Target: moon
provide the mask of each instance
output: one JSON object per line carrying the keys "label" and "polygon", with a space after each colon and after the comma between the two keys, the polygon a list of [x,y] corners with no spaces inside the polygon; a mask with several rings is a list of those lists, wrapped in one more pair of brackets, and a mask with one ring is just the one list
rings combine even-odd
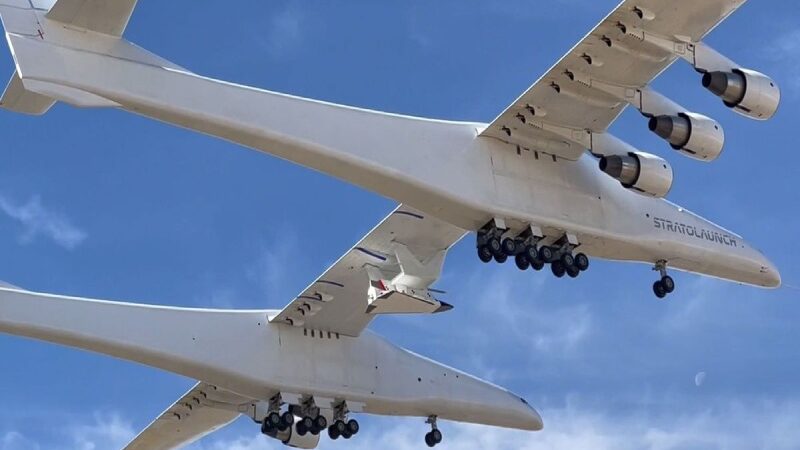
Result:
{"label": "moon", "polygon": [[699,387],[703,385],[705,381],[707,375],[706,372],[700,371],[702,372],[697,373],[694,380],[697,387]]}

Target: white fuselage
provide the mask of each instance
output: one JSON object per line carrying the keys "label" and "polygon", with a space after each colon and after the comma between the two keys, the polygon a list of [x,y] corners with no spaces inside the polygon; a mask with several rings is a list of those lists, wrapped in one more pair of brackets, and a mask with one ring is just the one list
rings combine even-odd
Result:
{"label": "white fuselage", "polygon": [[779,287],[781,278],[776,268],[759,252],[741,238],[669,202],[632,193],[599,170],[594,159],[587,156],[575,161],[556,159],[544,153],[528,152],[494,139],[478,136],[485,124],[440,121],[389,114],[315,101],[209,79],[174,67],[123,40],[101,35],[90,36],[60,27],[47,31],[59,44],[24,36],[10,36],[27,88],[63,101],[86,106],[118,106],[126,110],[232,141],[340,178],[438,217],[467,230],[477,230],[495,217],[521,230],[530,223],[557,237],[567,232],[577,235],[582,251],[594,257],[650,263],[665,260],[671,267],[763,287]]}
{"label": "white fuselage", "polygon": [[145,364],[206,382],[253,400],[266,401],[277,393],[342,400],[363,406],[363,413],[420,417],[437,416],[442,419],[529,430],[542,429],[542,420],[538,413],[519,397],[504,389],[397,347],[369,331],[355,338],[270,323],[267,319],[278,311],[220,311],[137,305],[57,296],[0,288],[0,332],[71,346]]}

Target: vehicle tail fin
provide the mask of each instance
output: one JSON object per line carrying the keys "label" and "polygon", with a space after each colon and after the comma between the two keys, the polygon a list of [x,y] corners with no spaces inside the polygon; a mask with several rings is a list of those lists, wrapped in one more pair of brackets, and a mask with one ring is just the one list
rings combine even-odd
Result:
{"label": "vehicle tail fin", "polygon": [[16,112],[33,115],[41,115],[48,111],[56,102],[53,98],[30,91],[25,88],[19,74],[15,71],[10,80],[0,101],[0,107]]}

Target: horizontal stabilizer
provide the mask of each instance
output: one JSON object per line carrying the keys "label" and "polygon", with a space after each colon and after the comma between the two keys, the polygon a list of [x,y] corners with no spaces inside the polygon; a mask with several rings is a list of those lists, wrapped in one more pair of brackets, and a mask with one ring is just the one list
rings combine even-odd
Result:
{"label": "horizontal stabilizer", "polygon": [[0,103],[0,107],[15,112],[34,115],[41,115],[48,111],[56,102],[53,98],[30,91],[25,88],[16,70],[7,86]]}
{"label": "horizontal stabilizer", "polygon": [[47,18],[71,26],[118,37],[122,35],[129,21],[138,0],[58,0],[46,15]]}

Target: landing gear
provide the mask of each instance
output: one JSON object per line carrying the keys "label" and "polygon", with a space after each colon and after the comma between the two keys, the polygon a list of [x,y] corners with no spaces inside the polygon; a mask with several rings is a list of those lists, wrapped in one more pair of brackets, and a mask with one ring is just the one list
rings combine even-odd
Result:
{"label": "landing gear", "polygon": [[431,431],[426,434],[424,439],[427,446],[431,448],[437,445],[442,442],[443,437],[442,432],[438,429],[437,424],[437,420],[436,416],[430,416],[426,422],[426,423],[431,425]]}
{"label": "landing gear", "polygon": [[346,403],[343,402],[334,409],[334,422],[328,429],[328,434],[331,439],[335,440],[341,437],[345,439],[349,439],[360,431],[360,424],[354,419],[347,420],[348,409]]}
{"label": "landing gear", "polygon": [[485,263],[490,263],[493,259],[493,255],[491,251],[488,246],[480,246],[482,247],[478,247],[478,256],[481,261]]}
{"label": "landing gear", "polygon": [[542,261],[546,263],[550,263],[554,262],[555,258],[554,253],[552,248],[548,247],[542,247],[539,251],[539,255]]}
{"label": "landing gear", "polygon": [[555,261],[551,263],[551,268],[553,275],[557,277],[558,278],[562,278],[565,276],[566,272],[566,268],[561,261]]}
{"label": "landing gear", "polygon": [[280,395],[277,395],[269,401],[269,412],[264,418],[261,423],[261,432],[266,435],[274,436],[275,433],[285,431],[294,424],[294,416],[289,410],[281,414],[280,411],[282,403]]}
{"label": "landing gear", "polygon": [[667,274],[667,261],[662,260],[657,262],[653,270],[658,271],[662,277],[653,284],[653,291],[657,298],[663,299],[668,295],[674,292],[675,288],[675,280]]}
{"label": "landing gear", "polygon": [[525,254],[517,254],[515,257],[515,262],[518,268],[523,271],[527,270],[531,265],[530,261],[528,259]]}
{"label": "landing gear", "polygon": [[589,258],[583,253],[578,253],[575,257],[575,266],[582,272],[588,270],[589,266]]}
{"label": "landing gear", "polygon": [[560,279],[567,275],[572,278],[576,278],[589,267],[589,258],[583,253],[572,253],[580,245],[576,235],[566,233],[559,238],[551,245],[541,245],[544,238],[541,228],[530,226],[517,235],[509,235],[509,230],[501,219],[494,219],[478,231],[477,238],[477,252],[480,260],[487,264],[493,260],[499,263],[504,263],[511,257],[518,269],[524,271],[530,268],[536,271],[542,270],[546,264],[551,264],[552,273]]}
{"label": "landing gear", "polygon": [[304,436],[309,433],[315,435],[319,434],[319,430],[315,429],[314,420],[309,416],[305,416],[298,422],[296,426],[297,432],[300,436]]}

